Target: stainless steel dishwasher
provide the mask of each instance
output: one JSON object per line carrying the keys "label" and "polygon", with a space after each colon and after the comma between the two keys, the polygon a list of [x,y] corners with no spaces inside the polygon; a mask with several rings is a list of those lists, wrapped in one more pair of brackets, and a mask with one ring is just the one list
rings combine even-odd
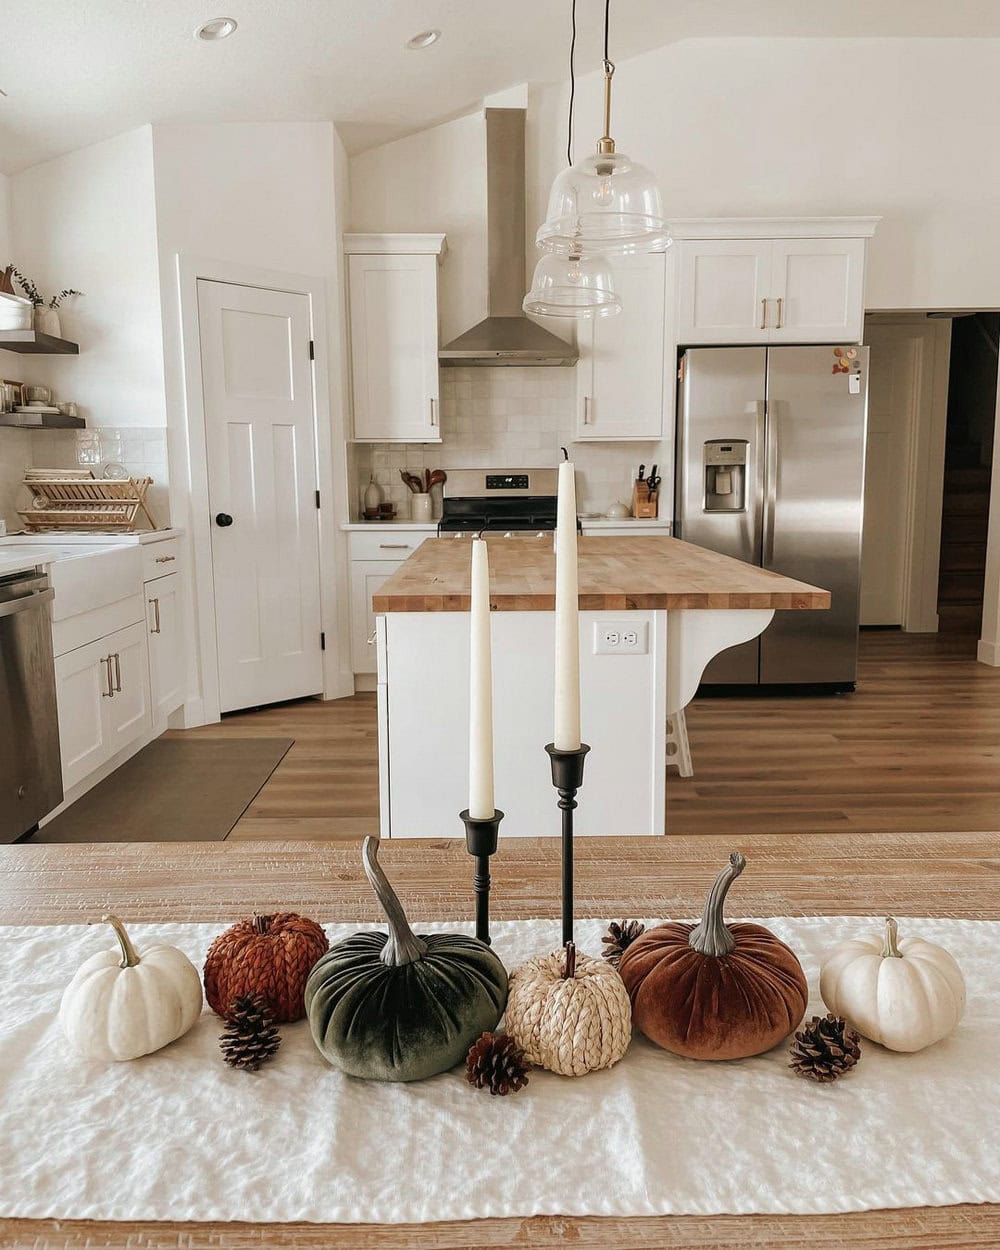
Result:
{"label": "stainless steel dishwasher", "polygon": [[32,571],[0,578],[0,842],[11,842],[32,830],[63,798],[51,627],[47,605],[54,595],[45,575]]}

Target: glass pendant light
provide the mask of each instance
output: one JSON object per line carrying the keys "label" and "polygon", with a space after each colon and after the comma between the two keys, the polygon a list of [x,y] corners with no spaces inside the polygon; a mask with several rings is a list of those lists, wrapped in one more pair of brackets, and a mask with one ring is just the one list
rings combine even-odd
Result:
{"label": "glass pendant light", "polygon": [[567,256],[549,252],[541,257],[535,269],[531,289],[525,297],[522,306],[526,313],[554,317],[568,317],[583,318],[611,315],[621,311],[622,303],[614,288],[610,267],[603,257],[584,257],[578,251]]}
{"label": "glass pendant light", "polygon": [[[550,248],[539,259],[534,272],[531,289],[522,302],[522,309],[529,314],[580,319],[607,316],[620,312],[623,303],[615,291],[609,262],[601,256],[585,256],[579,246],[573,246],[572,242],[561,254]],[[570,46],[570,97],[568,114],[567,163],[572,166],[573,109],[575,93],[574,57],[576,37],[576,0],[572,0],[572,34]]]}
{"label": "glass pendant light", "polygon": [[564,255],[621,254],[662,251],[671,243],[655,179],[650,171],[618,151],[611,135],[611,90],[615,67],[608,57],[610,0],[605,2],[604,95],[604,133],[598,142],[596,154],[572,165],[557,176],[551,190],[546,220],[537,232],[536,243],[548,251]]}

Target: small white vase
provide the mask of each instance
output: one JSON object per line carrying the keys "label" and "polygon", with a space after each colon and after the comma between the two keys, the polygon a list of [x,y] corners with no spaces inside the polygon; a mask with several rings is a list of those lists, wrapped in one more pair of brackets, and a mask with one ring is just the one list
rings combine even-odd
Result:
{"label": "small white vase", "polygon": [[416,522],[430,522],[433,518],[433,503],[432,496],[428,493],[413,493],[411,500],[411,519]]}
{"label": "small white vase", "polygon": [[34,312],[34,328],[36,332],[45,334],[55,337],[61,337],[61,328],[59,314],[57,310],[36,305]]}

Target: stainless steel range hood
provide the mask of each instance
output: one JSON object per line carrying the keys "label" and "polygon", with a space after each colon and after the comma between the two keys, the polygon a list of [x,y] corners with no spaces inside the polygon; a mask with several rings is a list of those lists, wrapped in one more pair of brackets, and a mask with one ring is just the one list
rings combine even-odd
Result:
{"label": "stainless steel range hood", "polygon": [[520,367],[571,366],[578,360],[575,347],[530,320],[521,312],[525,278],[525,109],[486,108],[485,113],[487,172],[488,315],[485,319],[443,347],[438,354],[441,366],[516,366]]}

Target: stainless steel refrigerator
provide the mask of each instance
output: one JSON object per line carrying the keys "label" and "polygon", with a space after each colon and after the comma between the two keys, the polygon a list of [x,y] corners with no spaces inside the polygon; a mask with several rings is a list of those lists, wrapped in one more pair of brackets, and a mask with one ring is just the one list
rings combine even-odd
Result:
{"label": "stainless steel refrigerator", "polygon": [[830,346],[816,347],[689,348],[682,357],[679,391],[674,534],[682,539],[830,590],[833,604],[829,610],[779,612],[761,638],[721,653],[705,670],[703,684],[771,685],[818,684],[851,689],[856,680],[867,397],[868,349]]}

